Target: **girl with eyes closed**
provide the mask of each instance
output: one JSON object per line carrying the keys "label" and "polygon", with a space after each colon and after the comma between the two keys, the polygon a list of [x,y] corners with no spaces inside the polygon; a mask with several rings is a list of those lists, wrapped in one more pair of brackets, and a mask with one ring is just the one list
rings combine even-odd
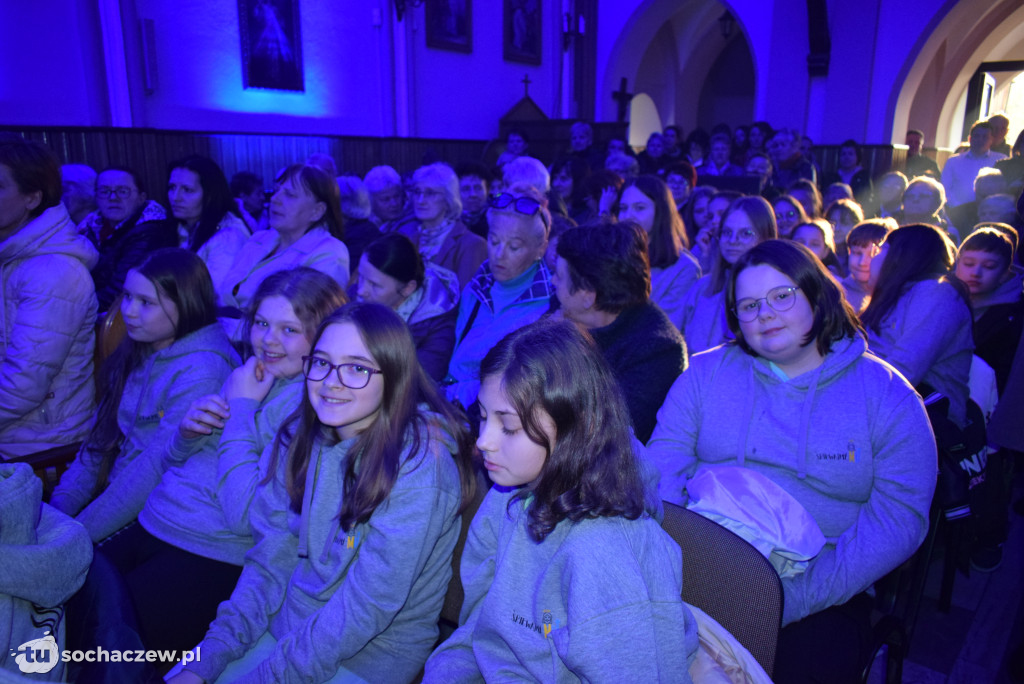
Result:
{"label": "girl with eyes closed", "polygon": [[680,549],[644,510],[644,488],[631,444],[629,415],[619,395],[613,375],[589,337],[572,323],[543,320],[510,333],[488,353],[481,364],[480,431],[477,444],[494,487],[488,492],[470,527],[460,569],[465,595],[457,631],[434,652],[426,665],[424,682],[517,680],[547,682],[610,681],[691,681],[688,668],[697,648],[696,624],[680,598],[682,580]]}
{"label": "girl with eyes closed", "polygon": [[823,535],[824,546],[798,571],[780,572],[785,597],[783,623],[773,677],[776,681],[857,682],[870,651],[870,599],[863,592],[912,554],[925,536],[937,465],[934,440],[921,399],[895,369],[867,352],[866,335],[837,283],[808,249],[790,241],[770,240],[751,248],[735,263],[726,292],[728,323],[737,340],[695,357],[668,393],[647,451],[661,471],[661,498],[685,506],[702,470],[753,486],[764,480],[779,511],[789,496],[808,514]]}
{"label": "girl with eyes closed", "polygon": [[406,324],[390,308],[372,302],[347,305],[324,320],[303,363],[304,387],[299,407],[285,422],[264,455],[265,476],[249,510],[254,543],[231,598],[223,604],[200,645],[201,658],[169,678],[170,682],[290,681],[339,682],[411,681],[422,667],[438,635],[437,620],[451,573],[451,555],[460,530],[459,511],[472,497],[468,435],[454,411],[435,391],[434,385],[415,360],[415,348]]}

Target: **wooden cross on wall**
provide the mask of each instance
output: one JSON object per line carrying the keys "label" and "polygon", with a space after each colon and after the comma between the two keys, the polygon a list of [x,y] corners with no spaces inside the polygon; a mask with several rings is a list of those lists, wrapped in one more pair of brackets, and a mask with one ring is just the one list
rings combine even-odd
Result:
{"label": "wooden cross on wall", "polygon": [[529,86],[532,81],[530,79],[527,73],[521,81],[524,85],[524,97],[529,97]]}
{"label": "wooden cross on wall", "polygon": [[617,122],[625,122],[629,104],[634,95],[627,91],[627,78],[622,76],[619,90],[613,91],[612,96],[617,102]]}

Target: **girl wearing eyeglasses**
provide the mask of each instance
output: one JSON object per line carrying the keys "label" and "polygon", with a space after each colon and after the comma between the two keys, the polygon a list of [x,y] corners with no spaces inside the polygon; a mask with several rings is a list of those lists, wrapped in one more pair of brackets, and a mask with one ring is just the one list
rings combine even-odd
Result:
{"label": "girl wearing eyeglasses", "polygon": [[479,449],[493,484],[472,522],[461,564],[465,597],[457,631],[430,656],[423,682],[516,681],[560,682],[583,681],[690,681],[688,665],[697,647],[695,623],[680,599],[682,583],[680,549],[646,512],[644,487],[630,440],[630,418],[616,388],[616,380],[590,338],[572,323],[545,320],[506,335],[485,357],[481,366]]}
{"label": "girl wearing eyeglasses", "polygon": [[770,205],[762,197],[748,196],[733,200],[723,215],[715,248],[716,253],[711,272],[701,277],[689,291],[684,305],[682,327],[689,355],[712,348],[729,340],[733,335],[727,325],[724,305],[726,284],[734,264],[748,251],[759,243],[777,237],[775,218]]}
{"label": "girl wearing eyeglasses", "polygon": [[[121,574],[108,581],[126,583],[122,592],[97,591],[93,608],[104,624],[119,621],[98,610],[122,610],[130,614],[120,621],[130,625],[147,648],[184,651],[198,643],[216,614],[217,605],[229,597],[238,580],[245,554],[253,545],[248,512],[260,477],[258,458],[284,420],[298,405],[302,384],[302,358],[310,352],[315,331],[323,318],[346,302],[343,291],[332,278],[307,267],[273,273],[258,287],[245,321],[252,352],[246,363],[232,372],[219,392],[194,400],[167,445],[152,445],[153,460],[138,459],[124,473],[133,486],[109,501],[109,514],[118,518],[118,526],[129,523],[138,512],[138,524],[128,526],[99,547],[89,581],[98,580],[107,570],[107,561]],[[120,638],[104,632],[96,635],[96,642],[109,648]],[[118,606],[111,603],[123,594],[128,599]],[[87,667],[106,670],[105,664]]]}
{"label": "girl wearing eyeglasses", "polygon": [[809,217],[801,204],[793,197],[787,194],[777,197],[773,204],[773,208],[779,237],[790,239],[796,226],[808,221]]}
{"label": "girl wearing eyeglasses", "polygon": [[170,682],[229,681],[410,681],[417,675],[438,636],[437,620],[451,574],[451,555],[459,533],[459,510],[472,496],[468,435],[454,411],[436,392],[432,382],[416,361],[414,343],[405,323],[391,309],[376,303],[349,304],[324,320],[303,363],[305,386],[299,408],[285,421],[265,456],[265,477],[249,511],[255,546],[246,556],[245,567],[230,600],[222,604],[198,650],[202,656],[171,678]]}
{"label": "girl wearing eyeglasses", "polygon": [[[773,565],[780,570],[785,598],[783,624],[773,677],[778,681],[858,681],[869,653],[871,599],[863,593],[875,582],[906,560],[924,539],[937,470],[935,447],[924,406],[910,384],[890,366],[867,352],[866,336],[839,286],[809,250],[796,243],[773,239],[753,247],[737,261],[726,291],[727,322],[737,341],[692,358],[689,366],[669,391],[647,450],[661,471],[661,498],[684,505],[692,498],[689,488],[703,468],[720,475],[730,471],[739,479],[767,478],[782,511],[780,489],[808,514],[823,536],[823,547],[797,570],[772,553]],[[791,517],[778,521],[786,529]]]}

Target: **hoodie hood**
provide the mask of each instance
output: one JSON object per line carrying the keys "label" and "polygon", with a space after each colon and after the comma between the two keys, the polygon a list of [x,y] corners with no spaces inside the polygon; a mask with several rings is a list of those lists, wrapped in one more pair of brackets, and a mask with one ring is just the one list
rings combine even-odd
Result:
{"label": "hoodie hood", "polygon": [[59,204],[46,210],[0,244],[0,265],[30,257],[53,254],[65,255],[79,260],[89,271],[95,266],[100,256],[88,239],[77,232],[63,204]]}
{"label": "hoodie hood", "polygon": [[451,312],[457,308],[459,302],[460,292],[458,277],[454,272],[427,261],[425,265],[425,276],[422,288],[423,293],[420,302],[410,316],[408,321],[410,325]]}
{"label": "hoodie hood", "polygon": [[1011,304],[1017,302],[1024,294],[1024,273],[1012,270],[1010,279],[1000,285],[993,291],[985,295],[970,298],[974,320],[978,320],[989,307],[1002,304]]}

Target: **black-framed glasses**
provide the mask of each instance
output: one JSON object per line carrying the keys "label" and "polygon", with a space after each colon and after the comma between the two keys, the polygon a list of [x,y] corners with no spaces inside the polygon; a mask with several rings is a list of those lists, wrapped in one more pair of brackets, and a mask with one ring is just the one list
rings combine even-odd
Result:
{"label": "black-framed glasses", "polygon": [[780,313],[792,309],[796,301],[796,296],[799,286],[779,286],[768,291],[765,297],[757,298],[745,298],[738,301],[733,309],[739,321],[751,322],[757,319],[761,310],[761,302],[765,302],[773,310]]}
{"label": "black-framed glasses", "polygon": [[365,388],[374,374],[382,374],[381,370],[371,368],[362,364],[352,363],[333,364],[326,359],[316,356],[303,356],[303,374],[306,379],[313,381],[324,381],[332,371],[336,371],[339,380],[344,387],[356,390]]}
{"label": "black-framed glasses", "polygon": [[102,186],[97,189],[96,193],[97,197],[106,198],[118,197],[122,199],[126,199],[131,196],[135,189],[124,186],[116,186],[114,187]]}

